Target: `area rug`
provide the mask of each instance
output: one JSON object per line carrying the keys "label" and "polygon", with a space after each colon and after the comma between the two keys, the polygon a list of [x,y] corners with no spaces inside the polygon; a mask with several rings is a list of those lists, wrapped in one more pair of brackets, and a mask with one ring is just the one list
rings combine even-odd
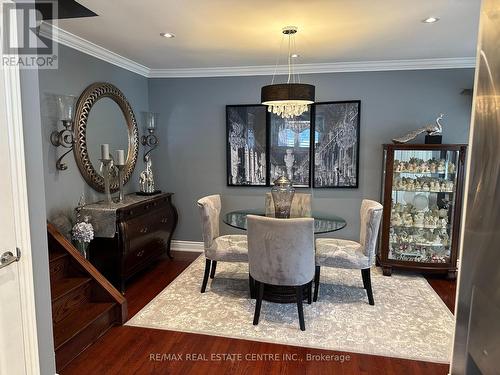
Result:
{"label": "area rug", "polygon": [[442,363],[449,363],[454,327],[453,315],[423,277],[417,275],[395,274],[391,277],[383,276],[379,268],[372,268],[372,284],[376,306],[369,306],[360,271],[326,268],[322,268],[319,300],[311,305],[304,304],[306,331],[300,331],[296,304],[282,304],[263,302],[259,325],[252,326],[255,301],[248,298],[248,264],[218,263],[216,276],[210,283],[205,294],[199,292],[204,269],[204,257],[200,256],[181,274],[144,308],[125,324],[131,326],[187,332],[322,349],[369,354]]}

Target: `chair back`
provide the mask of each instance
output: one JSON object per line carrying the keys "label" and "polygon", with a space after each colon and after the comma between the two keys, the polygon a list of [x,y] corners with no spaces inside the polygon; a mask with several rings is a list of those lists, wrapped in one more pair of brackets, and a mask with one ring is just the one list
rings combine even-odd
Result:
{"label": "chair back", "polygon": [[313,279],[315,271],[314,226],[314,218],[278,219],[252,215],[247,215],[247,224],[249,267],[250,274],[255,280],[268,284],[290,286],[297,286],[307,284]]}
{"label": "chair back", "polygon": [[[305,193],[295,193],[292,201],[291,210],[291,216],[296,218],[305,217],[311,217],[311,194]],[[266,195],[265,207],[266,209],[266,215],[269,216],[274,215],[275,211],[274,203],[271,192],[267,192]]]}
{"label": "chair back", "polygon": [[372,200],[364,199],[362,202],[360,212],[361,221],[360,234],[360,243],[363,247],[363,252],[369,259],[371,264],[373,264],[375,257],[376,244],[382,215],[383,206],[378,202]]}
{"label": "chair back", "polygon": [[213,240],[219,237],[219,220],[221,209],[221,200],[220,195],[211,195],[202,198],[197,201],[197,206],[198,204],[201,220],[203,241],[205,250],[206,250],[212,247]]}

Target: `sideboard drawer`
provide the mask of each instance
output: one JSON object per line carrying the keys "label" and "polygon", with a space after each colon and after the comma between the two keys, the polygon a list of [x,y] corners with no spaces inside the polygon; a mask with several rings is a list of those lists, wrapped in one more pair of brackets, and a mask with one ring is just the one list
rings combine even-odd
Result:
{"label": "sideboard drawer", "polygon": [[116,224],[118,231],[114,238],[102,238],[96,237],[92,244],[91,255],[92,263],[118,288],[124,293],[125,287],[125,281],[134,274],[144,269],[165,253],[170,257],[170,242],[177,223],[177,212],[172,203],[172,193],[163,193],[119,208],[116,212]]}
{"label": "sideboard drawer", "polygon": [[165,251],[165,244],[160,240],[156,239],[148,243],[138,246],[131,248],[125,257],[124,268],[124,274],[127,275],[134,271],[137,267],[141,267],[143,263],[148,262],[153,258],[158,256]]}
{"label": "sideboard drawer", "polygon": [[121,208],[118,212],[118,220],[129,220],[133,218],[147,214],[149,214],[153,211],[162,209],[162,207],[167,207],[171,205],[170,196],[161,196],[152,198],[148,201],[143,203],[131,205],[128,207]]}

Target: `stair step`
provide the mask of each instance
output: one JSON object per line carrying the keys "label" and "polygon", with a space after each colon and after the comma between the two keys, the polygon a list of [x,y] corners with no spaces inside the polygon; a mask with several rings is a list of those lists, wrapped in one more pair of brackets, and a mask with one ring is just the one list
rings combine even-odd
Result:
{"label": "stair step", "polygon": [[[74,321],[70,324],[55,324],[54,327],[56,347],[55,349],[56,357],[56,367],[59,372],[81,353],[96,341],[109,329],[117,323],[118,309],[120,308],[114,303],[94,303],[82,308],[81,315],[85,315],[85,317],[73,317]],[[78,318],[79,327],[75,326]]]}
{"label": "stair step", "polygon": [[57,250],[50,250],[49,253],[49,263],[57,261],[59,259],[67,256],[67,253]]}
{"label": "stair step", "polygon": [[91,278],[85,277],[73,277],[69,278],[64,278],[57,280],[57,282],[51,285],[52,303],[59,299],[76,290],[81,288],[87,283],[91,281]]}
{"label": "stair step", "polygon": [[58,350],[76,336],[84,331],[95,321],[112,309],[116,305],[113,303],[89,303],[82,306],[82,308],[74,312],[59,322],[54,325],[54,340],[55,350]]}
{"label": "stair step", "polygon": [[59,280],[65,277],[70,272],[69,267],[69,257],[65,256],[60,256],[53,259],[49,262],[49,266],[50,280],[53,285]]}

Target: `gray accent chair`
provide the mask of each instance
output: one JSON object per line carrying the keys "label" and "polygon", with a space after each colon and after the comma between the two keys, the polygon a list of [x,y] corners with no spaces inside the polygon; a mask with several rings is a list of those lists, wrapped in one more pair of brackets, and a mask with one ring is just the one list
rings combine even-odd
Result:
{"label": "gray accent chair", "polygon": [[370,270],[375,262],[376,253],[376,245],[382,213],[383,206],[379,203],[375,201],[365,199],[362,202],[360,211],[361,219],[360,238],[359,242],[341,239],[325,238],[316,239],[316,267],[315,278],[314,301],[317,301],[318,297],[320,278],[320,266],[328,267],[354,269],[360,269],[362,274],[363,284],[367,294],[370,305],[374,305]]}
{"label": "gray accent chair", "polygon": [[[311,217],[311,194],[305,193],[295,193],[292,201],[291,208],[290,217]],[[275,211],[274,203],[272,195],[269,191],[266,195],[265,204],[266,212],[266,216],[270,216],[274,215]]]}
{"label": "gray accent chair", "polygon": [[250,279],[254,283],[253,290],[257,292],[257,298],[253,324],[258,325],[265,285],[295,287],[296,293],[300,328],[303,332],[305,328],[303,309],[304,288],[307,287],[308,297],[308,303],[312,303],[312,283],[315,271],[314,254],[314,218],[279,219],[253,215],[247,215],[249,269]]}
{"label": "gray accent chair", "polygon": [[204,246],[204,251],[206,260],[204,276],[201,289],[201,293],[205,292],[209,274],[212,279],[214,278],[217,264],[218,261],[233,262],[248,262],[247,235],[219,235],[219,229],[221,206],[221,200],[220,195],[212,195],[201,198],[197,202],[201,218]]}

